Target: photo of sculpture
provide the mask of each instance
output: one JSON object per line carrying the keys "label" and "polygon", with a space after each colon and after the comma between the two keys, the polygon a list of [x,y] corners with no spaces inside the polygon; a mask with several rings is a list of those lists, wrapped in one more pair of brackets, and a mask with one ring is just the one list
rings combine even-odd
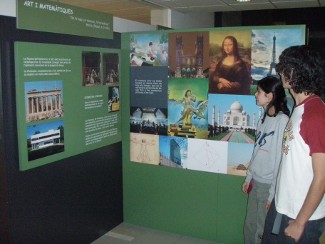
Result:
{"label": "photo of sculpture", "polygon": [[217,140],[230,142],[254,144],[255,134],[257,124],[263,112],[261,107],[257,106],[256,103],[255,96],[239,95],[213,94],[209,94],[208,115],[209,127],[208,132],[209,130],[208,138],[211,140]]}
{"label": "photo of sculpture", "polygon": [[168,56],[169,52],[168,43],[168,33],[158,33],[160,34],[154,33],[156,34],[132,34],[130,37],[130,65],[135,67],[148,66],[168,66]]}
{"label": "photo of sculpture", "polygon": [[207,79],[170,79],[168,82],[168,135],[192,138],[207,138],[208,121],[207,120],[207,108],[208,104],[207,95],[208,83]]}
{"label": "photo of sculpture", "polygon": [[99,85],[101,84],[100,67],[100,61],[101,61],[99,52],[82,52],[82,61],[83,83],[82,81],[83,86],[94,86]]}
{"label": "photo of sculpture", "polygon": [[64,124],[62,120],[57,121],[32,125],[27,127],[27,143],[28,161],[30,161],[56,154],[64,151]]}
{"label": "photo of sculpture", "polygon": [[115,86],[119,85],[119,55],[116,53],[104,53],[102,56],[103,62],[102,60],[103,68],[103,73],[104,75],[103,84],[109,86]]}
{"label": "photo of sculpture", "polygon": [[52,81],[24,82],[25,90],[25,100],[26,118],[26,122],[29,122],[49,119],[60,118],[64,116],[63,95],[62,80],[56,80]]}
{"label": "photo of sculpture", "polygon": [[209,93],[228,94],[236,94],[247,95],[251,94],[250,90],[251,80],[250,72],[251,46],[251,31],[239,31],[233,32],[219,31],[217,32],[210,32],[210,64],[208,78],[209,76]]}
{"label": "photo of sculpture", "polygon": [[170,33],[169,36],[169,77],[182,78],[202,78],[206,77],[206,73],[208,69],[209,65],[209,32],[182,32],[180,33]]}

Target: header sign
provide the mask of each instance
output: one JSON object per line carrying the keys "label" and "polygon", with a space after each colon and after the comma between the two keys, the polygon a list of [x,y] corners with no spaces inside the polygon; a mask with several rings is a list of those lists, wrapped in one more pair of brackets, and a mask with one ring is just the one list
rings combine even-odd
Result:
{"label": "header sign", "polygon": [[42,0],[26,1],[28,0],[17,0],[17,28],[22,29],[57,33],[91,37],[109,39],[113,39],[113,16],[108,14],[77,7],[50,1]]}

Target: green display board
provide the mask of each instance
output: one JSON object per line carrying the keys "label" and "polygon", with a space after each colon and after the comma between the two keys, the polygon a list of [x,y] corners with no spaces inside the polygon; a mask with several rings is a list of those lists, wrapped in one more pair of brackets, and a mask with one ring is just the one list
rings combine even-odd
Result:
{"label": "green display board", "polygon": [[[130,75],[130,161],[135,162],[209,172],[245,176],[250,161],[254,146],[256,128],[263,113],[263,108],[256,105],[255,95],[257,82],[262,78],[268,76],[276,76],[275,65],[281,52],[287,47],[295,45],[301,45],[305,43],[305,28],[301,25],[290,26],[254,27],[204,30],[137,33],[130,33],[128,46],[130,53],[129,57]],[[288,93],[288,100],[293,100]],[[287,35],[291,37],[288,41]]]}
{"label": "green display board", "polygon": [[[305,25],[273,26],[239,27],[132,33],[122,33],[123,80],[130,82],[122,89],[123,99],[122,123],[123,133],[123,150],[124,222],[214,241],[218,243],[243,243],[243,228],[246,211],[247,197],[241,189],[254,145],[254,128],[261,112],[256,107],[254,94],[256,90],[256,83],[262,78],[268,75],[276,75],[274,67],[279,55],[287,46],[305,44]],[[236,37],[239,54],[249,72],[249,78],[241,76],[246,85],[243,89],[219,91],[211,85],[211,77],[222,55],[223,40],[231,37]]]}
{"label": "green display board", "polygon": [[113,39],[113,16],[108,14],[94,11],[52,1],[40,0],[29,1],[25,0],[17,0],[17,28],[31,30],[66,34],[92,37],[108,39]]}
{"label": "green display board", "polygon": [[20,170],[25,170],[49,163],[117,142],[121,140],[121,124],[119,86],[119,72],[120,54],[118,50],[99,48],[20,42],[15,43],[16,87],[19,154]]}

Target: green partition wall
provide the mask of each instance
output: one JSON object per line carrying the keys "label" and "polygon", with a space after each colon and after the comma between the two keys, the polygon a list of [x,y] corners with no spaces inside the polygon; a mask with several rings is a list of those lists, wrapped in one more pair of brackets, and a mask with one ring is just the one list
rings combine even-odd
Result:
{"label": "green partition wall", "polygon": [[[129,120],[122,119],[123,143],[123,190],[124,222],[175,233],[226,243],[243,243],[243,233],[242,229],[246,208],[246,197],[241,191],[241,185],[243,181],[243,177],[225,175],[203,172],[155,166],[130,162],[130,147]],[[129,75],[129,34],[122,34],[122,60],[128,60],[122,64],[121,71],[123,81],[121,86],[122,118],[130,118],[129,108],[130,104]]]}
{"label": "green partition wall", "polygon": [[[246,210],[247,196],[241,192],[241,187],[244,180],[244,176],[214,173],[180,168],[175,168],[134,162],[130,160],[130,114],[130,79],[130,41],[131,33],[123,33],[121,39],[122,43],[121,47],[122,65],[121,69],[122,81],[121,89],[122,121],[123,163],[123,188],[124,222],[184,235],[215,241],[219,243],[239,244],[243,242],[243,228]],[[304,42],[304,31],[302,31],[301,41]],[[252,29],[252,27],[242,27],[241,29]],[[165,32],[175,32],[173,29]],[[219,28],[223,31],[227,28]]]}
{"label": "green partition wall", "polygon": [[225,243],[243,243],[243,234],[242,230],[246,206],[246,198],[240,189],[243,180],[241,177],[217,175],[217,174],[188,171],[130,163],[125,163],[123,172],[124,216],[124,222],[145,226],[152,228]]}

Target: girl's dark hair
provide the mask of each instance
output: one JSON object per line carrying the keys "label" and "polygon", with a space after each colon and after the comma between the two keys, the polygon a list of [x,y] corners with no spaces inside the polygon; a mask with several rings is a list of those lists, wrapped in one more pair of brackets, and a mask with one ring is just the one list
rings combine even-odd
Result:
{"label": "girl's dark hair", "polygon": [[[289,116],[290,112],[287,106],[287,101],[285,91],[282,85],[282,83],[277,77],[273,76],[268,76],[264,78],[263,78],[258,82],[257,86],[267,94],[271,92],[273,95],[273,97],[269,104],[266,107],[264,115],[262,119],[262,123],[263,123],[266,115],[275,117],[280,111]],[[274,107],[275,111],[276,112],[272,115],[269,114],[269,109],[270,111],[271,107]]]}

